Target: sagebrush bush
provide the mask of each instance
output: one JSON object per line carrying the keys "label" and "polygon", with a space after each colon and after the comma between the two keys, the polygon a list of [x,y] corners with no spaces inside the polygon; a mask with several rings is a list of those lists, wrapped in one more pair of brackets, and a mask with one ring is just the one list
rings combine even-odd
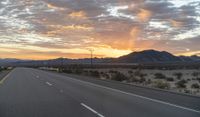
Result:
{"label": "sagebrush bush", "polygon": [[170,77],[166,78],[167,81],[173,82],[174,80],[174,78]]}
{"label": "sagebrush bush", "polygon": [[177,82],[176,85],[178,88],[186,88],[186,85],[184,85],[188,82],[185,80],[181,80]]}
{"label": "sagebrush bush", "polygon": [[195,88],[196,89],[200,88],[200,85],[197,83],[195,83],[191,85],[191,88]]}
{"label": "sagebrush bush", "polygon": [[165,79],[166,77],[164,74],[160,73],[156,73],[154,75],[156,80],[157,79]]}
{"label": "sagebrush bush", "polygon": [[128,79],[125,75],[119,72],[116,72],[116,73],[112,75],[111,80],[119,81],[123,81]]}
{"label": "sagebrush bush", "polygon": [[155,81],[154,87],[162,89],[169,89],[170,88],[170,84],[166,82],[159,80],[157,81]]}
{"label": "sagebrush bush", "polygon": [[176,73],[172,74],[177,77],[176,78],[180,80],[182,78],[183,74],[179,72],[180,73]]}
{"label": "sagebrush bush", "polygon": [[100,76],[100,72],[98,71],[90,71],[90,75],[94,77],[98,77],[99,79]]}

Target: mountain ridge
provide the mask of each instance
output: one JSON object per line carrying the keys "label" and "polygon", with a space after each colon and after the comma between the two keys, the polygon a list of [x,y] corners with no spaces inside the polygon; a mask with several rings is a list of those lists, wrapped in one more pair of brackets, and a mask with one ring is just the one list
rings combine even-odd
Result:
{"label": "mountain ridge", "polygon": [[[131,54],[126,55],[116,58],[93,58],[93,63],[132,63],[158,63],[177,62],[200,62],[200,57],[195,55],[191,56],[176,56],[166,51],[160,51],[154,50],[150,49],[152,50],[146,50],[135,52],[129,53]],[[80,64],[87,64],[91,63],[91,58],[78,59],[60,58],[53,59],[47,60],[28,60],[12,59],[9,58],[5,59],[0,59],[0,65],[13,64],[32,63],[37,63],[46,64],[50,63],[57,64],[65,63]]]}

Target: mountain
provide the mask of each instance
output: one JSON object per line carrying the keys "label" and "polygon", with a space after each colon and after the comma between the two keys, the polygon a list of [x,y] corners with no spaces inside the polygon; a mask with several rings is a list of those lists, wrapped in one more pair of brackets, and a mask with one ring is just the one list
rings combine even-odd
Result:
{"label": "mountain", "polygon": [[123,56],[120,57],[115,60],[115,62],[120,63],[153,63],[168,62],[179,62],[184,61],[179,57],[175,56],[165,51],[148,50],[147,50],[145,50],[143,51],[130,53],[130,54]]}
{"label": "mountain", "polygon": [[[105,63],[103,64],[110,63],[187,63],[193,63],[200,62],[200,57],[195,55],[193,56],[176,56],[172,54],[165,51],[148,50],[144,50],[144,51],[137,52],[133,52],[127,55],[119,57],[120,58],[93,58],[93,62],[94,64]],[[36,66],[40,65],[47,66],[53,66],[71,64],[89,64],[91,63],[91,59],[90,58],[80,59],[76,59],[60,58],[56,58],[58,59],[44,60],[28,60],[10,59],[0,59],[0,66],[6,65],[11,66]]]}
{"label": "mountain", "polygon": [[0,59],[0,65],[5,65],[5,64],[17,62],[21,61],[23,60],[9,58],[4,58],[6,59]]}
{"label": "mountain", "polygon": [[195,62],[200,61],[200,57],[196,55],[192,55],[194,56],[180,56],[178,57],[182,59],[182,61]]}

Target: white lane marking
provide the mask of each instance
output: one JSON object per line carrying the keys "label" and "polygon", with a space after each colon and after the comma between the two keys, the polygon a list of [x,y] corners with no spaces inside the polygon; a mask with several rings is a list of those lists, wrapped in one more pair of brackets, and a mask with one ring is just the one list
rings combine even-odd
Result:
{"label": "white lane marking", "polygon": [[48,82],[46,82],[47,85],[52,86],[52,84]]}
{"label": "white lane marking", "polygon": [[60,93],[63,93],[63,90],[60,90]]}
{"label": "white lane marking", "polygon": [[72,79],[72,80],[81,82],[87,84],[98,87],[110,90],[117,92],[118,92],[128,95],[140,98],[154,102],[167,105],[170,106],[178,108],[185,110],[194,112],[199,113],[200,113],[200,110],[190,109],[192,108],[185,107],[178,105],[166,102],[160,100],[154,99],[139,95],[131,93],[126,92],[116,89],[111,88],[104,86],[103,86],[96,84],[80,80],[68,77],[66,78]]}
{"label": "white lane marking", "polygon": [[4,84],[3,83],[10,75],[10,73],[8,73],[0,82],[0,84]]}
{"label": "white lane marking", "polygon": [[39,78],[39,76],[36,76],[36,78]]}
{"label": "white lane marking", "polygon": [[106,117],[96,111],[90,107],[83,103],[81,103],[82,106],[86,108],[100,117]]}

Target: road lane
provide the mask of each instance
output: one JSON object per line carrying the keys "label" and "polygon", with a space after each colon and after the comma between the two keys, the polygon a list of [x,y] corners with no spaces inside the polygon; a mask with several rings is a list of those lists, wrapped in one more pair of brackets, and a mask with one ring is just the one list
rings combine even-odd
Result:
{"label": "road lane", "polygon": [[157,103],[147,100],[146,99],[134,96],[126,95],[124,93],[118,92],[93,85],[90,83],[81,82],[75,79],[70,78],[60,75],[42,71],[38,70],[30,69],[32,73],[36,75],[40,75],[40,76],[43,80],[47,80],[51,82],[54,82],[55,86],[55,87],[62,88],[66,93],[67,91],[66,95],[71,95],[73,99],[79,100],[91,106],[96,110],[106,116],[117,117],[125,116],[126,117],[138,116],[141,117],[165,117],[174,116],[191,117],[195,117],[200,115],[198,112],[196,112],[185,109],[167,104]]}
{"label": "road lane", "polygon": [[80,103],[68,96],[62,94],[54,88],[50,87],[43,82],[39,80],[35,79],[33,75],[25,69],[21,68],[17,68],[11,72],[9,76],[6,80],[0,87],[0,117],[80,117],[78,116],[85,117],[96,117],[95,113],[90,112],[80,105]]}
{"label": "road lane", "polygon": [[134,94],[130,95],[116,89],[106,88],[105,86],[83,81],[57,74],[43,71],[35,69],[25,68],[17,68],[11,72],[9,76],[6,80],[0,87],[0,117],[91,117],[95,116],[106,117],[180,117],[199,117],[200,113],[177,107],[166,104],[160,103],[139,97]]}

